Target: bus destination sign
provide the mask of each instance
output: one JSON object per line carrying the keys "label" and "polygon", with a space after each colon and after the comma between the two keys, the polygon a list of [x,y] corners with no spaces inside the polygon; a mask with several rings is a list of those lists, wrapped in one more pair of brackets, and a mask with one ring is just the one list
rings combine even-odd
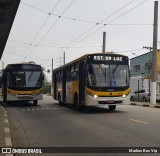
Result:
{"label": "bus destination sign", "polygon": [[123,57],[119,56],[107,56],[97,55],[99,56],[95,56],[94,55],[93,60],[104,61],[123,61]]}

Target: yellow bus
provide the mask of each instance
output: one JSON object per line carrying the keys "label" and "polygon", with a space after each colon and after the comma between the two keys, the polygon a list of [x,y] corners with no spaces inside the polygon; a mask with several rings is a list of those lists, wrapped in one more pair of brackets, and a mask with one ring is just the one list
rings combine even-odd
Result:
{"label": "yellow bus", "polygon": [[129,75],[129,61],[128,57],[123,55],[112,53],[96,53],[92,54],[88,54],[81,57],[73,61],[58,68],[53,70],[53,98],[59,101],[59,103],[67,103],[74,104],[78,110],[84,109],[87,106],[108,106],[110,110],[115,110],[116,105],[129,104],[130,102],[130,98]]}
{"label": "yellow bus", "polygon": [[37,106],[38,100],[42,100],[43,90],[43,81],[44,77],[42,73],[42,69],[40,65],[34,64],[21,63],[19,64],[11,64],[7,65],[5,69],[3,70],[2,79],[2,92],[3,102],[5,102],[9,105],[11,102],[16,101],[33,101],[33,104]]}

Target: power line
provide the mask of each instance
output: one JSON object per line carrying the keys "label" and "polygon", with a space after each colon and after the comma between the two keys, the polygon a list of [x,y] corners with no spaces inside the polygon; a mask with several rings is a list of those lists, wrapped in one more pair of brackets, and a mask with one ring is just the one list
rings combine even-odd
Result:
{"label": "power line", "polygon": [[[96,26],[101,23],[107,19],[111,17],[123,9],[127,6],[135,1],[136,0],[133,0],[131,1],[125,5],[121,8],[119,9],[115,12],[106,18],[102,20],[102,21],[98,23],[99,22],[96,22]],[[149,25],[147,24],[112,24],[115,25]],[[92,30],[95,26],[93,27],[87,31],[77,38],[74,40],[76,40],[82,36],[84,36],[84,34],[85,34]],[[78,43],[88,37],[92,34],[95,32],[93,32],[86,37],[79,41],[74,44],[74,45]],[[63,16],[55,15],[53,13],[53,15],[58,17],[60,18]],[[63,18],[66,18],[76,20],[76,19],[65,17]],[[103,27],[107,25],[110,25],[108,24],[104,24]],[[96,32],[101,29],[101,28],[95,31]],[[73,42],[72,40],[68,45]],[[121,16],[124,15],[123,13]]]}
{"label": "power line", "polygon": [[138,7],[147,1],[149,0],[146,0],[144,1],[132,8],[127,11],[119,16],[112,20],[106,24],[102,26],[88,35],[82,39],[75,43],[70,46],[71,47],[75,45],[83,40],[84,40],[92,35],[103,28],[104,27],[115,21],[121,17],[125,15],[131,11]]}
{"label": "power line", "polygon": [[[65,48],[75,48],[73,46],[86,38],[87,38],[95,32],[92,32],[92,33],[88,35],[88,36],[73,44],[69,47],[70,46],[58,47],[56,47],[61,49],[58,51],[60,51]],[[102,21],[98,23],[99,22],[95,23],[97,22],[93,23],[96,25],[93,27],[95,27],[100,24],[101,24],[103,20]],[[116,12],[112,14],[106,18],[105,19],[112,17],[110,16],[113,15],[112,16],[118,12],[118,9]],[[117,24],[110,24],[106,23],[108,24],[104,24],[102,27],[106,26],[107,25],[119,25]],[[87,33],[86,32],[88,33],[89,31],[93,29],[93,28],[89,30],[84,33],[79,37],[85,36],[83,35]],[[40,42],[36,45],[31,44],[35,47],[40,46],[45,46],[43,45],[38,45]],[[143,25],[141,24],[125,24],[128,25]],[[136,0],[132,0],[132,1],[128,3],[128,6],[130,4],[134,1]],[[126,7],[127,5],[127,3],[125,6],[120,9],[119,10],[119,11],[123,9],[122,8]],[[58,19],[63,17],[61,16],[59,16]],[[96,29],[96,32],[101,29],[100,27],[97,31]],[[125,25],[123,24],[118,24],[121,25]],[[74,41],[70,42],[69,44],[73,42]],[[146,25],[148,24],[143,24]],[[26,56],[27,57],[29,54]],[[58,16],[57,14],[56,16]],[[77,38],[76,39],[77,41]]]}
{"label": "power line", "polygon": [[53,16],[66,19],[76,21],[88,23],[96,24],[98,22],[95,22],[87,20],[70,17],[68,17],[64,16],[51,13],[48,12],[34,6],[23,2],[21,3],[24,4],[32,8],[47,14],[49,14]]}
{"label": "power line", "polygon": [[[115,53],[132,53],[138,51],[142,51],[140,50],[144,51],[144,49],[143,48],[140,48],[136,49],[122,50],[124,51],[120,50],[122,51],[112,51]],[[56,57],[53,58],[53,60],[57,60],[57,57],[62,55],[64,53],[62,52],[58,54],[57,53]],[[44,64],[49,64],[51,61],[51,59],[46,59],[48,60],[43,60],[43,62],[47,62]]]}
{"label": "power line", "polygon": [[[57,2],[53,7],[50,14],[49,12],[48,15],[45,20],[41,26],[39,30],[31,42],[29,46],[23,54],[25,54],[30,48],[30,47],[36,39],[44,26],[46,23],[50,15],[54,10],[57,6],[59,4],[60,0],[57,1]],[[19,62],[22,57],[17,61]],[[25,56],[25,58],[26,58],[26,57]]]}
{"label": "power line", "polygon": [[[147,1],[149,0],[146,0],[140,3],[134,7],[130,9],[124,13],[114,19],[106,24],[102,26],[88,35],[82,39],[77,42],[73,44],[69,47],[67,48],[69,48],[75,45],[83,40],[87,38],[93,34],[101,29],[107,25],[108,25],[121,17],[133,10],[141,5]],[[129,1],[128,5],[132,3],[131,2],[135,1],[134,0],[130,2]],[[106,17],[108,18],[104,18],[107,19],[111,17],[111,16]],[[127,4],[123,7],[121,8],[123,8],[127,6]],[[57,53],[61,51],[60,49]],[[95,27],[96,26],[92,27],[91,29]],[[89,29],[87,32],[90,31]],[[114,15],[114,14],[115,13],[111,14]],[[119,11],[121,10],[120,8]],[[52,56],[54,56],[53,54]],[[116,12],[117,14],[117,11]]]}
{"label": "power line", "polygon": [[[116,11],[110,15],[99,22],[98,22],[93,26],[86,31],[82,34],[70,42],[65,46],[63,47],[69,47],[69,45],[73,43],[80,38],[86,34],[99,25],[99,23],[101,23],[108,19],[119,12],[123,9],[127,7],[129,5],[135,1],[136,0],[133,0],[131,1]],[[59,53],[61,50],[58,50],[55,54]],[[55,55],[51,55],[49,58],[53,56]],[[80,42],[76,42],[76,44],[78,43]],[[105,25],[101,26],[104,27],[104,26]]]}
{"label": "power line", "polygon": [[[103,25],[106,24],[102,22],[108,19],[123,9],[134,1],[136,0],[133,0],[127,4],[112,14],[106,18],[104,19],[100,22],[96,22],[87,20],[81,19],[70,17],[68,17],[64,16],[51,13],[48,12],[34,6],[23,2],[22,3],[30,7],[45,13],[48,14],[52,15],[56,17],[67,19],[75,21],[83,22],[88,23],[96,24],[97,25],[101,25],[99,24]],[[116,25],[120,25],[122,24],[118,24]],[[147,25],[149,24],[145,24],[143,25]],[[128,24],[131,25],[133,24]]]}
{"label": "power line", "polygon": [[[39,41],[36,45],[35,48],[36,48],[38,44],[39,46],[39,44],[47,35],[56,24],[60,18],[59,16],[57,19],[48,30]],[[73,4],[76,0],[73,0],[66,9],[62,12],[60,16],[62,16]],[[29,54],[30,56],[30,54],[34,49],[33,50],[29,52],[26,56],[27,58]]]}
{"label": "power line", "polygon": [[49,12],[43,10],[34,6],[21,1],[21,3],[35,9],[47,14],[49,14]]}
{"label": "power line", "polygon": [[51,30],[61,17],[73,4],[76,0],[73,0],[69,5],[61,14],[57,19],[52,25],[49,29],[43,36],[37,44],[38,45],[46,36]]}
{"label": "power line", "polygon": [[[65,48],[69,48],[67,47],[58,46],[52,45],[44,45],[38,44],[40,45],[32,44],[34,46],[40,47],[44,47],[49,48],[47,47],[60,48],[58,49]],[[30,43],[20,41],[14,40],[9,40],[11,39],[7,40],[13,42],[26,45],[30,45]],[[93,45],[95,46],[88,46],[74,47],[71,48],[79,48],[92,47],[100,47],[102,46],[97,46]]]}

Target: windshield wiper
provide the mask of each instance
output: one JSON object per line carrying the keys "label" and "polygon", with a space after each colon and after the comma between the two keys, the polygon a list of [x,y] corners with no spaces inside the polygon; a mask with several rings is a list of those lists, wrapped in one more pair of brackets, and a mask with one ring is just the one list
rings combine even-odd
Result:
{"label": "windshield wiper", "polygon": [[115,65],[117,66],[112,70],[112,74],[114,74],[117,69],[119,65]]}
{"label": "windshield wiper", "polygon": [[115,81],[115,77],[114,74],[117,69],[119,65],[115,65],[117,66],[112,70],[113,78]]}

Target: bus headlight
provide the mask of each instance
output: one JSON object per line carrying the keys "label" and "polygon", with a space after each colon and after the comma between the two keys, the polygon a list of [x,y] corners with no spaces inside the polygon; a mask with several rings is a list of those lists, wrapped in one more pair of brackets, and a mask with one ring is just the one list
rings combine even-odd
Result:
{"label": "bus headlight", "polygon": [[125,98],[129,95],[129,93],[127,94],[123,94],[122,97]]}
{"label": "bus headlight", "polygon": [[95,94],[89,93],[90,96],[96,99],[98,96]]}

